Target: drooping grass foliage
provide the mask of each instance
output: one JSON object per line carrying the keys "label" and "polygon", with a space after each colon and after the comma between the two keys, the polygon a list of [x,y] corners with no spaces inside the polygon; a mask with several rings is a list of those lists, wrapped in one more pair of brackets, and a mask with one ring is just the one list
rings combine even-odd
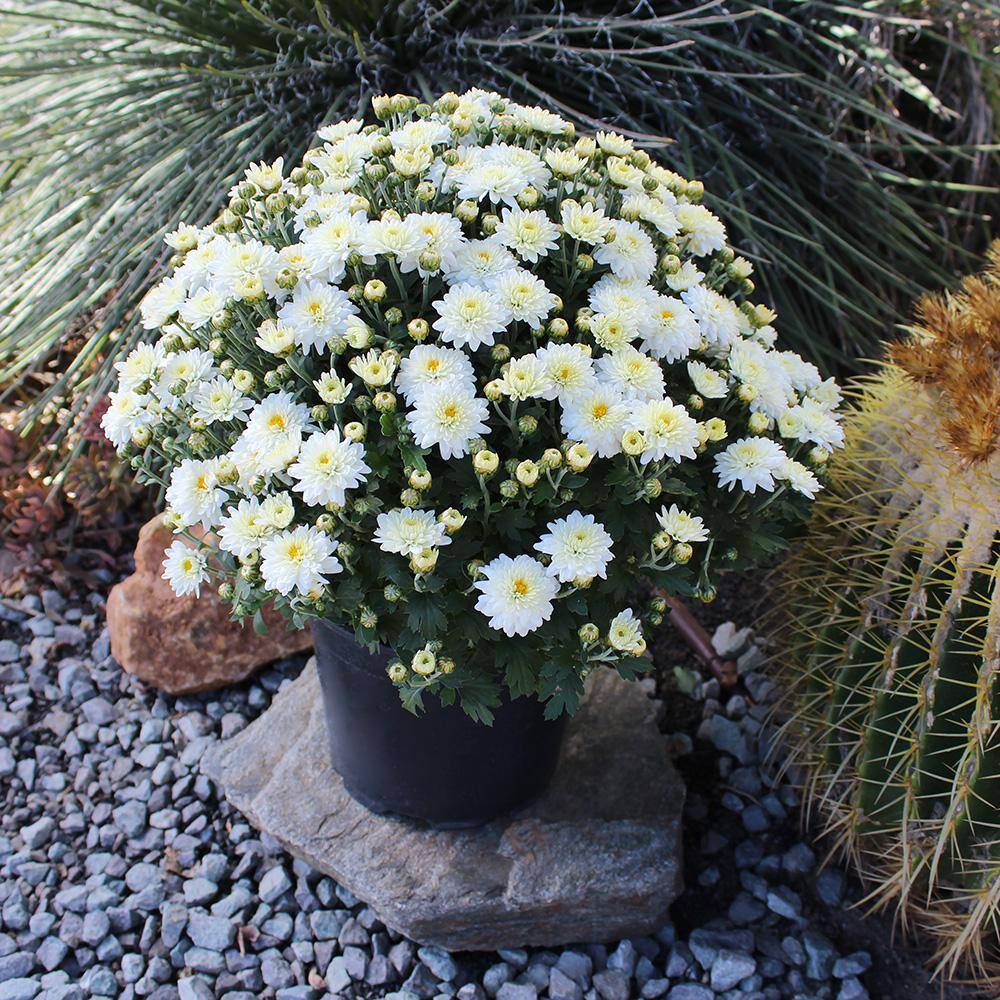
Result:
{"label": "drooping grass foliage", "polygon": [[924,301],[915,335],[892,352],[898,363],[863,381],[855,410],[846,423],[847,447],[833,462],[828,492],[817,502],[811,529],[788,560],[780,592],[783,647],[777,659],[787,721],[784,732],[792,760],[804,768],[807,806],[843,854],[853,859],[871,889],[870,903],[898,908],[901,917],[930,933],[938,947],[938,971],[947,976],[972,972],[994,996],[1000,984],[1000,249],[997,243],[986,275],[966,280],[959,295]]}
{"label": "drooping grass foliage", "polygon": [[[160,235],[180,217],[206,221],[217,208],[218,178],[236,177],[246,162],[283,153],[295,160],[323,121],[350,113],[376,92],[400,90],[421,94],[479,84],[554,107],[586,124],[607,123],[672,145],[659,153],[686,175],[702,177],[741,251],[767,264],[761,297],[778,307],[787,343],[829,368],[864,353],[898,300],[937,280],[959,234],[979,210],[977,198],[990,168],[990,112],[978,82],[986,56],[976,35],[994,0],[934,6],[941,24],[911,16],[910,2],[795,0],[619,3],[542,0],[197,0],[0,0],[0,380],[23,401],[23,416],[34,421],[69,401],[74,411],[107,391],[113,362],[141,336],[131,314],[163,254]],[[68,328],[84,334],[65,350]],[[72,423],[60,410],[58,428]]]}

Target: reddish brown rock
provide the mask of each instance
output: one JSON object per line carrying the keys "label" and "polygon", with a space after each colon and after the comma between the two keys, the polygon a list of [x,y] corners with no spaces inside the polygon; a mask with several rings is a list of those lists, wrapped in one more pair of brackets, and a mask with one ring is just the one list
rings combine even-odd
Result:
{"label": "reddish brown rock", "polygon": [[149,684],[171,694],[194,693],[241,681],[271,661],[312,647],[310,630],[288,631],[280,614],[272,609],[264,616],[269,629],[266,635],[257,634],[248,623],[245,628],[230,619],[230,608],[209,588],[202,588],[201,598],[176,596],[162,576],[163,554],[174,538],[157,516],[141,529],[135,555],[136,572],[112,589],[106,606],[112,653],[125,670]]}

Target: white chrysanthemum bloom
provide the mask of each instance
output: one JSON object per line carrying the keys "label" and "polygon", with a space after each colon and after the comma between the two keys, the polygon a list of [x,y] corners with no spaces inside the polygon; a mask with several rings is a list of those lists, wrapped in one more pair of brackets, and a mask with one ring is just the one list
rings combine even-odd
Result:
{"label": "white chrysanthemum bloom", "polygon": [[291,494],[286,491],[269,495],[261,504],[261,516],[274,530],[281,530],[289,526],[295,517],[295,507]]}
{"label": "white chrysanthemum bloom", "polygon": [[786,409],[790,398],[795,399],[788,374],[775,355],[766,351],[761,345],[749,340],[738,340],[733,344],[727,359],[729,370],[742,384],[753,390],[754,395],[749,404],[752,411],[760,411],[772,418],[777,418]]}
{"label": "white chrysanthemum bloom", "polygon": [[639,192],[643,191],[644,172],[622,157],[610,157],[606,162],[606,169],[609,180],[616,186],[632,192]]}
{"label": "white chrysanthemum bloom", "polygon": [[389,133],[389,138],[395,150],[400,151],[413,151],[423,147],[428,147],[450,143],[452,139],[451,129],[445,122],[422,119],[418,119],[409,122]]}
{"label": "white chrysanthemum bloom", "polygon": [[235,506],[230,506],[222,518],[219,532],[220,548],[239,558],[245,558],[258,551],[263,542],[274,532],[275,526],[264,516],[260,502],[253,498],[240,500]]}
{"label": "white chrysanthemum bloom", "polygon": [[313,383],[321,400],[328,405],[339,405],[345,402],[350,395],[353,388],[352,384],[339,377],[332,371],[322,373]]}
{"label": "white chrysanthemum bloom", "polygon": [[252,482],[257,476],[268,477],[284,471],[297,456],[301,444],[302,436],[301,432],[295,431],[278,435],[266,435],[244,431],[232,447],[229,457],[237,469],[239,476],[238,483],[241,490],[248,492]]}
{"label": "white chrysanthemum bloom", "polygon": [[[459,167],[449,168],[449,176],[454,182],[458,198],[478,201],[488,198],[491,202],[515,205],[517,197],[529,184],[512,163],[475,156],[471,158]],[[472,152],[483,152],[484,150],[473,147]]]}
{"label": "white chrysanthemum bloom", "polygon": [[[437,253],[441,261],[441,268],[446,272],[453,270],[456,265],[458,252],[466,242],[460,221],[452,215],[440,212],[428,212],[409,215],[408,220],[423,239],[423,249]],[[420,253],[400,258],[400,266],[403,274],[419,268]]]}
{"label": "white chrysanthemum bloom", "polygon": [[193,594],[200,597],[200,586],[209,577],[206,557],[191,546],[180,540],[175,540],[166,552],[164,561],[162,578],[168,581],[175,594],[182,596]]}
{"label": "white chrysanthemum bloom", "polygon": [[[819,387],[823,382],[821,374],[816,366],[806,361],[792,351],[774,351],[769,356],[774,363],[779,365],[787,377],[791,388],[800,393],[809,392]],[[839,390],[831,379],[827,382],[836,393],[839,401]]]}
{"label": "white chrysanthemum bloom", "polygon": [[616,351],[602,356],[597,362],[597,377],[602,381],[614,386],[626,400],[632,399],[645,400],[663,398],[665,388],[663,372],[658,362],[631,345],[626,345]]}
{"label": "white chrysanthemum bloom", "polygon": [[179,313],[180,319],[194,329],[199,329],[210,321],[212,317],[225,306],[225,300],[217,290],[211,288],[203,287],[193,291],[180,308]]}
{"label": "white chrysanthemum bloom", "polygon": [[182,264],[175,272],[174,278],[190,291],[211,284],[211,270],[213,263],[232,243],[224,236],[215,234],[210,231],[203,231],[198,246],[187,253]]}
{"label": "white chrysanthemum bloom", "polygon": [[187,284],[177,277],[176,276],[166,278],[150,289],[141,301],[139,309],[143,328],[149,330],[160,328],[177,313],[184,303],[187,295]]}
{"label": "white chrysanthemum bloom", "polygon": [[433,549],[448,545],[451,541],[444,524],[438,521],[434,511],[412,509],[407,507],[379,513],[373,540],[382,551],[411,557],[427,549]]}
{"label": "white chrysanthemum bloom", "polygon": [[770,439],[761,437],[744,437],[732,443],[716,457],[714,468],[720,487],[727,487],[731,491],[737,483],[743,490],[752,494],[759,488],[771,492],[774,488],[776,474],[784,468],[787,457],[780,445]]}
{"label": "white chrysanthemum bloom", "polygon": [[331,338],[342,335],[347,331],[351,317],[357,315],[358,309],[342,289],[320,282],[312,281],[298,284],[291,299],[283,304],[277,314],[278,320],[293,331],[296,342],[306,354],[314,347],[319,353]]}
{"label": "white chrysanthemum bloom", "polygon": [[842,401],[842,391],[832,377],[821,382],[808,390],[808,398],[819,407],[831,412],[837,409]]}
{"label": "white chrysanthemum bloom", "polygon": [[565,232],[574,239],[589,245],[603,244],[605,238],[612,230],[614,223],[608,218],[600,207],[580,203],[573,199],[564,199],[560,205],[560,217]]}
{"label": "white chrysanthemum bloom", "polygon": [[241,242],[234,241],[227,244],[209,264],[211,285],[227,299],[237,297],[238,290],[248,279],[259,279],[266,294],[274,296],[278,290],[275,279],[280,268],[280,262],[277,251],[273,246],[252,238]]}
{"label": "white chrysanthemum bloom", "polygon": [[621,452],[621,440],[629,414],[629,407],[625,404],[619,391],[612,386],[595,381],[592,387],[572,396],[564,401],[561,419],[563,432],[572,440],[581,442],[600,457],[609,458]]}
{"label": "white chrysanthemum bloom", "polygon": [[552,398],[555,387],[543,360],[532,353],[510,361],[504,368],[502,377],[499,381],[501,393],[518,401],[530,398]]}
{"label": "white chrysanthemum bloom", "polygon": [[362,216],[345,211],[337,214],[332,214],[318,225],[305,229],[300,246],[303,258],[308,261],[309,275],[331,282],[341,281],[345,272],[345,263],[350,253],[361,245],[367,233],[367,225]]}
{"label": "white chrysanthemum bloom", "polygon": [[630,608],[619,613],[611,622],[608,631],[608,642],[611,648],[619,652],[630,653],[636,655],[640,654],[647,648],[642,633],[641,623]]}
{"label": "white chrysanthemum bloom", "polygon": [[667,363],[673,363],[684,359],[700,344],[701,334],[695,317],[680,299],[656,294],[653,300],[651,315],[641,346],[647,352]]}
{"label": "white chrysanthemum bloom", "polygon": [[572,149],[548,149],[544,155],[544,160],[556,177],[573,178],[587,166],[587,160],[579,156]]}
{"label": "white chrysanthemum bloom", "polygon": [[698,425],[683,406],[674,403],[668,398],[643,402],[634,409],[628,423],[628,428],[641,431],[647,444],[640,457],[643,464],[668,458],[676,462],[684,458],[694,459],[696,455],[695,448],[698,443]]}
{"label": "white chrysanthemum bloom", "polygon": [[534,263],[558,247],[558,228],[548,217],[544,211],[538,210],[527,211],[519,208],[503,208],[501,221],[496,230],[496,238],[513,251],[523,260]]}
{"label": "white chrysanthemum bloom", "polygon": [[680,230],[681,226],[673,207],[656,198],[651,197],[645,194],[633,194],[624,199],[621,207],[621,211],[624,217],[635,216],[655,226],[660,233],[669,238],[674,237]]}
{"label": "white chrysanthemum bloom", "polygon": [[621,321],[627,329],[629,340],[645,334],[651,329],[651,312],[657,297],[655,292],[646,282],[623,280],[607,273],[591,288],[588,297],[589,306],[595,312]]}
{"label": "white chrysanthemum bloom", "polygon": [[484,345],[490,346],[494,344],[494,336],[505,328],[510,321],[510,313],[504,306],[498,294],[489,289],[470,283],[461,283],[451,287],[442,298],[431,304],[438,313],[438,318],[432,325],[440,334],[444,342],[475,349]]}
{"label": "white chrysanthemum bloom", "polygon": [[334,554],[335,542],[328,535],[312,526],[303,525],[290,530],[282,531],[267,540],[262,546],[260,569],[266,587],[284,596],[294,592],[306,595],[325,586],[327,575],[341,573],[343,566]]}
{"label": "white chrysanthemum bloom", "polygon": [[491,287],[503,307],[514,320],[524,322],[531,328],[540,327],[547,316],[556,306],[559,300],[547,287],[542,279],[527,271],[520,268],[504,272],[492,281]]}
{"label": "white chrysanthemum bloom", "polygon": [[244,433],[255,447],[265,449],[280,446],[286,442],[293,441],[297,451],[302,434],[311,427],[309,411],[306,405],[295,401],[290,392],[272,393],[259,402],[251,413]]}
{"label": "white chrysanthemum bloom", "polygon": [[438,383],[459,383],[474,390],[475,376],[473,366],[467,354],[461,350],[435,345],[421,344],[413,348],[408,355],[401,359],[395,385],[409,405],[429,387]]}
{"label": "white chrysanthemum bloom", "polygon": [[548,135],[563,135],[573,126],[560,116],[544,108],[511,104],[508,109],[518,120],[527,124],[533,131]]}
{"label": "white chrysanthemum bloom", "polygon": [[609,266],[614,274],[620,278],[647,281],[653,273],[656,263],[656,252],[651,239],[639,223],[618,221],[614,224],[615,238],[611,243],[603,243],[596,250],[594,256],[598,262]]}
{"label": "white chrysanthemum bloom", "polygon": [[118,392],[126,392],[137,389],[147,383],[151,383],[156,381],[166,360],[166,353],[161,343],[157,342],[153,344],[141,343],[134,348],[123,361],[115,363],[114,367],[118,374]]}
{"label": "white chrysanthemum bloom", "polygon": [[191,526],[199,523],[206,529],[212,529],[218,522],[226,496],[218,481],[218,459],[202,460],[187,458],[175,467],[171,473],[166,495],[167,506],[178,516],[183,526]]}
{"label": "white chrysanthemum bloom", "polygon": [[585,581],[597,576],[605,580],[607,568],[613,557],[611,547],[613,540],[602,524],[596,521],[593,515],[574,511],[565,517],[551,522],[546,526],[546,532],[534,546],[536,550],[550,556],[549,570],[560,582]]}
{"label": "white chrysanthemum bloom", "polygon": [[164,243],[171,248],[180,252],[185,252],[197,247],[202,235],[202,230],[195,226],[188,224],[182,224],[164,236]]}
{"label": "white chrysanthemum bloom", "polygon": [[700,361],[689,361],[686,366],[689,376],[696,391],[706,399],[718,399],[725,398],[729,392],[728,383],[724,375]]}
{"label": "white chrysanthemum bloom", "polygon": [[368,222],[361,243],[360,251],[367,263],[375,263],[377,256],[387,256],[395,258],[399,262],[408,264],[412,270],[420,253],[425,247],[428,241],[426,237],[411,220],[411,215],[404,218],[390,216],[384,219]]}
{"label": "white chrysanthemum bloom", "polygon": [[663,279],[668,288],[675,292],[680,293],[703,283],[705,276],[692,261],[684,261],[679,270],[672,274],[666,274]]}
{"label": "white chrysanthemum bloom", "polygon": [[364,125],[363,121],[356,119],[349,119],[340,121],[322,126],[317,131],[317,137],[324,142],[333,143],[349,135],[358,133]]}
{"label": "white chrysanthemum bloom", "polygon": [[597,144],[604,152],[614,156],[628,156],[634,149],[633,141],[617,133],[611,132],[598,131],[595,137]]}
{"label": "white chrysanthemum bloom", "polygon": [[366,385],[373,387],[383,387],[391,382],[396,370],[397,358],[394,353],[383,352],[373,349],[362,355],[356,356],[349,361],[348,366],[352,372],[364,381]]}
{"label": "white chrysanthemum bloom", "polygon": [[131,440],[133,434],[138,428],[151,425],[156,418],[156,414],[150,405],[151,401],[149,395],[141,395],[132,390],[120,390],[109,394],[109,404],[101,418],[101,426],[109,440],[117,448],[121,448]]}
{"label": "white chrysanthemum bloom", "polygon": [[473,585],[481,592],[474,607],[488,618],[491,627],[509,636],[529,634],[550,618],[553,610],[553,601],[560,587],[554,577],[548,573],[539,561],[527,555],[521,555],[514,558],[501,554],[481,569],[482,578]]}
{"label": "white chrysanthemum bloom", "polygon": [[445,383],[431,386],[418,396],[413,407],[405,416],[419,448],[439,447],[442,459],[460,458],[468,453],[470,440],[490,432],[487,424],[488,406],[486,400],[476,397],[471,387],[460,383]]}
{"label": "white chrysanthemum bloom", "polygon": [[844,442],[844,432],[835,415],[822,405],[807,397],[802,403],[789,408],[787,412],[800,422],[800,433],[794,436],[800,441],[813,443],[828,450],[841,447]]}
{"label": "white chrysanthemum bloom", "polygon": [[267,164],[260,162],[251,164],[244,172],[245,179],[266,194],[274,192],[281,188],[283,179],[282,177],[284,164],[283,157],[279,157],[273,164]]}
{"label": "white chrysanthemum bloom", "polygon": [[557,398],[564,401],[594,386],[595,378],[593,361],[581,344],[573,343],[549,344],[537,350],[536,356],[543,365],[552,386],[540,398],[550,399]]}
{"label": "white chrysanthemum bloom", "polygon": [[774,474],[776,479],[787,481],[791,488],[811,500],[815,498],[816,494],[822,489],[822,485],[812,471],[798,461],[788,458]]}
{"label": "white chrysanthemum bloom", "polygon": [[726,241],[726,231],[722,222],[704,206],[686,203],[680,203],[676,209],[676,216],[687,237],[687,248],[689,252],[698,257],[713,253],[723,248]]}
{"label": "white chrysanthemum bloom", "polygon": [[486,285],[501,274],[517,268],[517,258],[495,236],[487,239],[468,241],[458,246],[454,254],[454,261],[450,263],[446,258],[442,257],[442,265],[447,278],[452,284],[467,283]]}
{"label": "white chrysanthemum bloom", "polygon": [[365,461],[365,448],[361,443],[348,441],[342,438],[339,428],[334,427],[324,432],[310,434],[302,444],[296,462],[288,467],[287,473],[295,481],[291,489],[302,494],[303,501],[313,507],[329,504],[344,505],[346,501],[346,492],[356,488],[367,480],[367,473],[372,471]]}
{"label": "white chrysanthemum bloom", "polygon": [[725,347],[732,345],[740,334],[742,315],[734,302],[717,292],[699,284],[688,289],[681,294],[681,298],[691,311],[698,323],[701,333],[710,344]]}
{"label": "white chrysanthemum bloom", "polygon": [[521,180],[522,185],[521,190],[528,186],[544,191],[547,187],[551,174],[538,153],[521,146],[499,143],[484,147],[483,151],[487,157],[514,168]]}
{"label": "white chrysanthemum bloom", "polygon": [[177,401],[173,390],[181,385],[184,389],[183,396],[191,393],[200,381],[211,378],[214,372],[214,358],[209,352],[196,348],[178,353],[166,355],[160,376],[154,388],[156,394],[166,407],[173,406]]}
{"label": "white chrysanthemum bloom", "polygon": [[258,330],[255,342],[261,349],[270,354],[277,355],[287,354],[295,345],[295,333],[290,327],[280,322],[268,319],[262,322]]}
{"label": "white chrysanthemum bloom", "polygon": [[434,151],[428,146],[421,146],[413,149],[403,150],[398,150],[392,153],[389,158],[390,163],[397,173],[403,177],[410,178],[420,177],[428,171],[434,162]]}
{"label": "white chrysanthemum bloom", "polygon": [[617,314],[607,314],[597,313],[592,316],[590,322],[590,331],[596,343],[607,351],[612,352],[620,349],[630,343],[637,333],[628,317]]}
{"label": "white chrysanthemum bloom", "polygon": [[334,216],[351,212],[351,205],[353,196],[346,192],[334,191],[314,191],[306,197],[302,205],[294,210],[294,228],[297,233],[301,233],[307,229],[306,218],[316,215],[322,220],[326,220]]}
{"label": "white chrysanthemum bloom", "polygon": [[361,176],[365,161],[371,155],[371,141],[369,137],[360,135],[350,135],[324,147],[321,151],[311,155],[312,164],[323,173],[322,190],[330,192],[345,191],[349,190]]}
{"label": "white chrysanthemum bloom", "polygon": [[220,374],[210,381],[200,383],[193,393],[192,402],[195,415],[209,424],[219,421],[245,420],[247,412],[253,407],[254,402],[239,391],[231,381]]}
{"label": "white chrysanthemum bloom", "polygon": [[675,504],[671,504],[669,510],[665,505],[657,516],[657,520],[662,529],[675,541],[683,543],[703,542],[708,540],[709,534],[702,518],[684,511]]}

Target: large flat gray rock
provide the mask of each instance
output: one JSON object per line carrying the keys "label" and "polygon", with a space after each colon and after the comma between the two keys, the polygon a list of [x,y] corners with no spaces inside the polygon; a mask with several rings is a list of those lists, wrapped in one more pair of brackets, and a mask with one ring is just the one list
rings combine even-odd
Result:
{"label": "large flat gray rock", "polygon": [[587,699],[570,723],[558,769],[548,792],[523,810],[475,830],[441,831],[369,811],[349,796],[329,759],[321,694],[312,660],[300,677],[276,697],[271,707],[243,732],[211,749],[201,766],[254,825],[370,904],[386,924],[420,943],[461,950],[608,940],[647,933],[663,925],[670,904],[681,890],[681,814],[685,786],[669,760],[656,720],[657,703],[607,669],[591,675]]}

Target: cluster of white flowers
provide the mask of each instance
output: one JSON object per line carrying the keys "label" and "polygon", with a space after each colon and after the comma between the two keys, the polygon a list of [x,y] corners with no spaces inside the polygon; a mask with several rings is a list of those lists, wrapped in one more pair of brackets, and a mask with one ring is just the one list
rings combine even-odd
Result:
{"label": "cluster of white flowers", "polygon": [[[479,552],[496,554],[475,567],[468,601],[497,631],[522,637],[542,626],[562,597],[604,579],[619,544],[598,511],[568,510],[584,475],[655,501],[664,476],[697,469],[704,496],[740,489],[746,514],[757,491],[815,496],[827,452],[841,443],[836,385],[795,354],[776,349],[772,310],[742,299],[753,290],[751,264],[728,249],[724,224],[699,202],[702,187],[663,167],[626,137],[608,132],[581,137],[558,115],[476,90],[424,105],[403,96],[375,98],[376,126],[352,120],[325,126],[301,165],[286,173],[284,162],[251,165],[218,220],[206,229],[183,225],[168,236],[173,270],[141,302],[142,324],[161,335],[123,360],[103,425],[110,439],[167,486],[168,517],[176,529],[215,532],[190,555],[173,546],[164,573],[179,592],[195,592],[214,570],[201,551],[214,537],[236,581],[222,586],[245,609],[270,592],[300,613],[331,614],[330,584],[338,574],[361,574],[357,549],[363,545],[404,559],[417,580],[439,571],[439,554],[470,519],[480,527]],[[638,552],[641,568],[660,573],[687,564],[695,545],[712,545],[713,524],[672,504],[649,514],[649,532]],[[612,650],[634,652],[642,646],[640,624],[629,612],[601,630]],[[525,510],[527,527],[513,548],[491,533],[491,516],[511,504]],[[458,503],[471,482],[482,494]],[[463,470],[444,488],[447,466]],[[375,618],[366,579],[364,608]]]}

